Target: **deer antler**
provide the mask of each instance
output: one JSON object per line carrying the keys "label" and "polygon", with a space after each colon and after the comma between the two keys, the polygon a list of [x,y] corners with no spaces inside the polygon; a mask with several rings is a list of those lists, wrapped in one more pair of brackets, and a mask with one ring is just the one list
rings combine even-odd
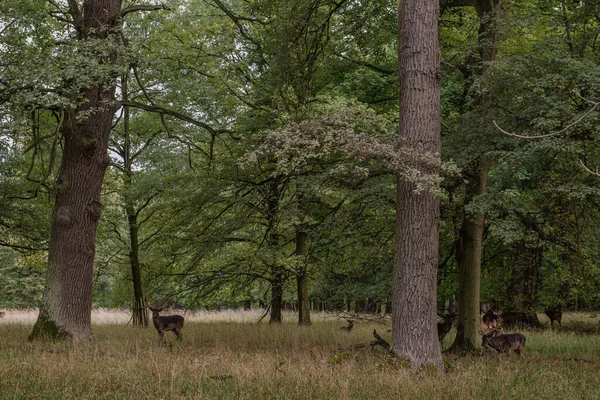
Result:
{"label": "deer antler", "polygon": [[165,304],[161,307],[163,309],[168,308],[170,303],[170,298],[171,297],[167,296]]}

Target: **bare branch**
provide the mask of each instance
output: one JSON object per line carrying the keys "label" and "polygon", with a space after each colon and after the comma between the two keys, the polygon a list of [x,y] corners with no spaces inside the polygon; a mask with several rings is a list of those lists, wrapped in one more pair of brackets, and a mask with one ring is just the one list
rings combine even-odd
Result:
{"label": "bare branch", "polygon": [[203,122],[197,120],[187,115],[171,109],[164,107],[156,105],[149,105],[141,103],[135,102],[126,102],[122,101],[121,104],[124,107],[133,107],[156,113],[163,115],[168,115],[202,128],[213,134],[217,135],[223,133],[232,133],[229,130],[217,129],[212,128],[211,126]]}
{"label": "bare branch", "polygon": [[580,163],[585,170],[590,174],[595,176],[599,176],[600,178],[600,174],[598,166],[597,165],[595,171],[590,170],[584,163],[582,160],[579,160]]}
{"label": "bare branch", "polygon": [[[575,121],[571,123],[564,128],[558,131],[543,135],[530,136],[522,135],[512,132],[508,132],[500,127],[494,119],[493,122],[494,126],[502,133],[507,136],[515,137],[523,139],[539,139],[556,136],[561,134],[579,123],[596,109],[600,106],[600,102],[591,102],[593,104],[592,108],[591,108]],[[590,100],[583,99],[588,102]]]}

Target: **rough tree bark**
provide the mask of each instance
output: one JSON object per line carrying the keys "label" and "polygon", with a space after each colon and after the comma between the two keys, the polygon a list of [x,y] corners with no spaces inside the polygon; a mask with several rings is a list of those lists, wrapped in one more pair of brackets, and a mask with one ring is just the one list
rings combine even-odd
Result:
{"label": "rough tree bark", "polygon": [[[29,339],[38,337],[69,338],[76,341],[90,339],[92,335],[91,318],[93,271],[96,232],[101,210],[100,195],[104,174],[109,162],[107,148],[111,126],[116,108],[114,83],[93,85],[81,91],[81,100],[77,109],[65,110],[65,117],[61,132],[64,139],[64,150],[56,186],[56,197],[53,212],[47,274],[43,298],[38,317]],[[89,38],[111,41],[117,40],[117,26],[121,9],[121,0],[85,0],[81,11],[74,0],[69,2],[71,15],[82,40]],[[99,63],[116,63],[116,55],[112,54],[101,58]]]}
{"label": "rough tree bark", "polygon": [[[392,344],[394,353],[405,358],[414,370],[429,364],[442,370],[443,366],[437,332],[436,283],[438,260],[439,199],[430,192],[415,193],[415,184],[407,181],[399,175],[397,181],[396,255],[393,288],[392,325]],[[400,92],[400,144],[424,152],[439,152],[441,115],[440,96],[440,63],[441,59],[438,38],[439,0],[401,0],[399,4],[399,70]]]}

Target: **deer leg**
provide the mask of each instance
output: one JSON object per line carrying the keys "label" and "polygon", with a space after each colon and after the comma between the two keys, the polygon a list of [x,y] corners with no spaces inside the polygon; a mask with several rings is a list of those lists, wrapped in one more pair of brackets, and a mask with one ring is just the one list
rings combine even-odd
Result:
{"label": "deer leg", "polygon": [[162,332],[159,332],[159,344],[163,344],[165,342],[164,335],[164,331],[160,331]]}
{"label": "deer leg", "polygon": [[182,341],[182,334],[179,329],[174,329],[173,331],[179,341]]}

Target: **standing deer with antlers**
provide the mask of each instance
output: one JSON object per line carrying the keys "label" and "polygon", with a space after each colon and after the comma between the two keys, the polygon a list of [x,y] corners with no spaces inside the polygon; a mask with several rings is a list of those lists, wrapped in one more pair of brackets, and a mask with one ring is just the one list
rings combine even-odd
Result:
{"label": "standing deer with antlers", "polygon": [[152,321],[159,335],[159,343],[165,343],[164,332],[171,331],[176,335],[178,340],[182,341],[182,335],[181,331],[184,324],[184,317],[179,315],[160,316],[159,313],[167,307],[169,303],[168,299],[163,307],[157,308],[150,306],[147,296],[145,296],[145,302],[147,307],[152,313]]}

